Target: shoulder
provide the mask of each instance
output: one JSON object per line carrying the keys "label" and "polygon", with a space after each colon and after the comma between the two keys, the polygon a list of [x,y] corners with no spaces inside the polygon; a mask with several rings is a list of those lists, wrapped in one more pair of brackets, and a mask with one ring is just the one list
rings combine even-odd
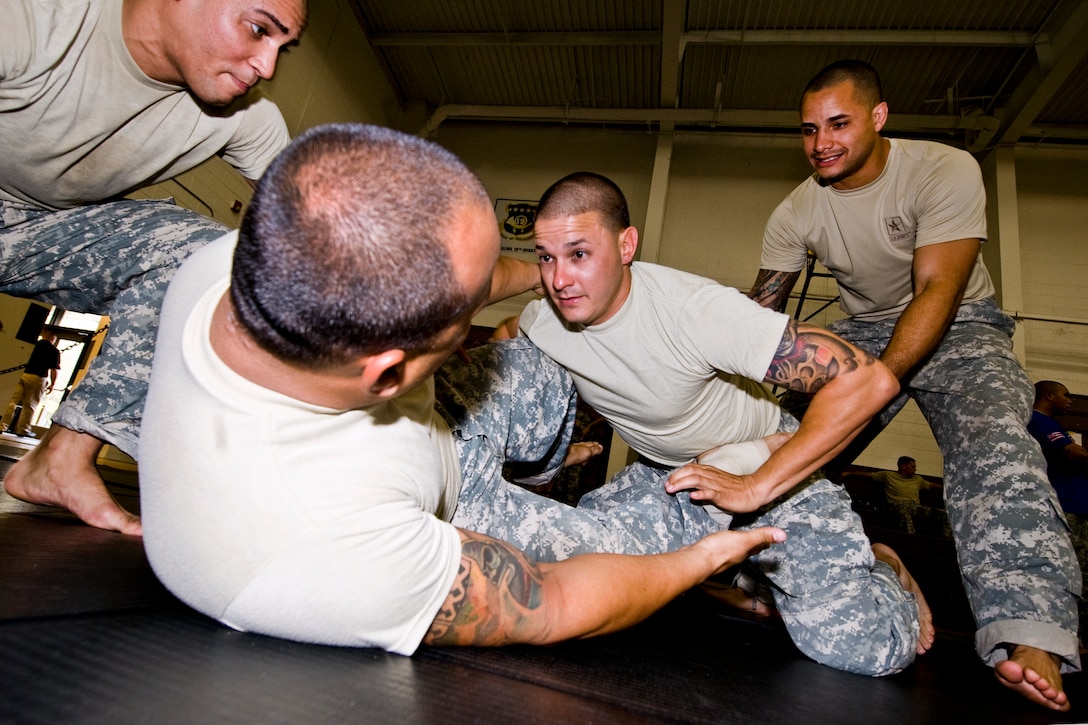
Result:
{"label": "shoulder", "polygon": [[810,221],[814,218],[815,209],[827,201],[829,194],[828,189],[818,183],[816,175],[812,174],[791,191],[776,207],[769,218],[767,226],[769,230],[783,230],[803,226],[805,222]]}
{"label": "shoulder", "polygon": [[254,88],[243,98],[228,108],[227,117],[234,127],[222,153],[223,158],[249,179],[259,179],[272,161],[290,142],[289,130],[278,106],[261,92],[259,88]]}
{"label": "shoulder", "polygon": [[81,35],[90,35],[102,11],[100,5],[86,0],[11,0],[5,3],[3,21],[0,25],[0,80],[6,81],[27,74],[34,75],[50,71]]}
{"label": "shoulder", "polygon": [[633,280],[638,280],[638,284],[656,292],[671,294],[675,293],[682,296],[693,291],[707,286],[718,285],[717,281],[675,268],[653,263],[635,261],[631,266]]}
{"label": "shoulder", "polygon": [[1037,410],[1033,410],[1031,417],[1028,423],[1028,427],[1029,431],[1048,431],[1058,427],[1057,422],[1049,416]]}
{"label": "shoulder", "polygon": [[632,267],[632,296],[635,300],[648,302],[656,312],[655,316],[660,317],[664,316],[683,319],[688,316],[692,305],[709,295],[715,297],[720,294],[728,295],[730,289],[714,280],[681,270],[657,264],[641,262],[633,262]]}
{"label": "shoulder", "polygon": [[1058,447],[1064,447],[1074,441],[1067,431],[1053,418],[1038,411],[1033,411],[1032,416],[1028,424],[1028,430],[1034,437],[1042,443]]}
{"label": "shoulder", "polygon": [[776,213],[780,211],[784,212],[793,210],[799,207],[812,204],[828,196],[827,187],[821,186],[815,172],[795,187],[779,205],[776,209]]}
{"label": "shoulder", "polygon": [[540,349],[555,352],[557,346],[569,344],[569,336],[573,331],[555,310],[547,298],[540,298],[529,302],[523,309],[519,316],[518,331]]}
{"label": "shoulder", "polygon": [[953,172],[981,176],[980,167],[974,157],[965,150],[956,148],[940,142],[908,139],[893,139],[893,153],[899,157],[901,163],[920,171],[939,171],[943,173]]}

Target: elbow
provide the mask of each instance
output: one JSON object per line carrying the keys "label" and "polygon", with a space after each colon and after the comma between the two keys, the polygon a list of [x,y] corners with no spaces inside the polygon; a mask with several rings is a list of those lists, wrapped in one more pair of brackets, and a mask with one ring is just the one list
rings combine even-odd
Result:
{"label": "elbow", "polygon": [[878,361],[875,370],[874,379],[869,387],[871,395],[875,398],[882,401],[879,407],[883,407],[886,403],[890,401],[900,392],[901,386],[898,378],[892,370],[886,365]]}

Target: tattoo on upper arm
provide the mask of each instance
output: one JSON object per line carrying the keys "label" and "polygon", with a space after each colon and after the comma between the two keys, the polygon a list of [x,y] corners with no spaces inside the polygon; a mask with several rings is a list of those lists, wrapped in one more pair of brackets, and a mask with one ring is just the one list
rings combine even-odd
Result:
{"label": "tattoo on upper arm", "polygon": [[784,311],[790,293],[799,277],[801,272],[786,272],[760,269],[755,282],[747,295],[762,306],[779,311]]}
{"label": "tattoo on upper arm", "polygon": [[462,554],[460,568],[450,593],[437,614],[425,639],[428,644],[501,644],[510,640],[510,634],[531,612],[541,606],[543,581],[539,570],[524,554],[506,543],[481,535],[463,531]]}
{"label": "tattoo on upper arm", "polygon": [[827,383],[839,375],[874,363],[876,359],[864,351],[851,345],[827,330],[790,319],[767,373],[766,381],[800,392],[815,393]]}

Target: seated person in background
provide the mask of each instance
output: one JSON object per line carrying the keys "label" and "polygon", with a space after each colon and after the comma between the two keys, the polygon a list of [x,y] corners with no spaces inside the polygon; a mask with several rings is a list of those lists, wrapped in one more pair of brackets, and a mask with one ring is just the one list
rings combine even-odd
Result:
{"label": "seated person in background", "polygon": [[[796,322],[710,280],[656,265],[633,262],[638,240],[622,192],[610,179],[581,171],[561,179],[545,192],[538,207],[535,230],[541,275],[549,299],[531,302],[521,314],[519,330],[572,374],[580,396],[607,419],[627,443],[643,457],[603,487],[585,495],[578,505],[607,511],[626,491],[659,485],[672,494],[688,492],[725,528],[772,525],[787,531],[788,543],[752,561],[771,582],[777,607],[798,649],[817,661],[847,671],[879,676],[901,670],[931,646],[934,636],[930,614],[920,591],[894,552],[883,546],[871,547],[844,491],[826,480],[806,481],[899,389],[892,375],[877,360],[818,328]],[[760,380],[816,393],[803,425],[783,412]]]}
{"label": "seated person in background", "polygon": [[[232,627],[308,642],[373,647],[410,655],[420,643],[478,645],[544,643],[604,633],[636,623],[690,587],[786,535],[776,528],[714,533],[679,550],[654,556],[586,555],[555,563],[537,563],[506,542],[453,525],[464,509],[498,496],[496,475],[505,459],[562,463],[576,399],[568,376],[523,339],[483,347],[469,363],[456,358],[435,375],[466,337],[472,316],[488,302],[539,286],[537,266],[498,258],[499,237],[490,199],[477,178],[445,149],[421,139],[372,126],[339,125],[310,129],[280,155],[260,182],[241,228],[196,253],[176,274],[165,300],[141,439],[141,491],[146,551],[156,574],[182,601]],[[600,525],[593,516],[505,484],[522,503],[506,516],[516,528],[535,525],[541,548],[557,547],[565,511],[587,529]]]}
{"label": "seated person in background", "polygon": [[899,528],[909,533],[916,533],[915,520],[920,504],[920,490],[943,488],[938,484],[927,480],[917,474],[916,460],[908,456],[901,456],[897,462],[898,472],[886,471],[876,471],[871,474],[872,479],[883,485],[886,502],[896,518]]}

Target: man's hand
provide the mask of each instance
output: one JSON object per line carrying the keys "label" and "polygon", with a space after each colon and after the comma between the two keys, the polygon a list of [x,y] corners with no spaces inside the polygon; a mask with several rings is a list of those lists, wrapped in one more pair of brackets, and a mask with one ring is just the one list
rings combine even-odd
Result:
{"label": "man's hand", "polygon": [[718,574],[742,562],[749,557],[767,548],[773,544],[785,542],[788,535],[782,530],[775,527],[761,527],[753,530],[734,530],[718,532],[707,536],[688,547],[694,549],[704,549],[714,562],[719,564],[713,574]]}
{"label": "man's hand", "polygon": [[696,463],[691,463],[673,472],[665,484],[665,490],[671,494],[686,490],[693,501],[707,501],[726,511],[736,513],[752,512],[767,503],[775,497],[774,491],[768,486],[759,487],[752,475],[736,475],[712,466]]}

